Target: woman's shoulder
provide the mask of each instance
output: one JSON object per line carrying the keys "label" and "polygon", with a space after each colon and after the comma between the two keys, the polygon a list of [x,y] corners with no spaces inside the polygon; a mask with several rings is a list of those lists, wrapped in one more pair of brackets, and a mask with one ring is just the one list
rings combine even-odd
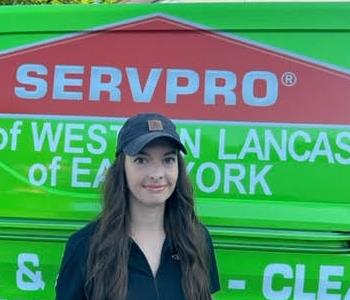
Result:
{"label": "woman's shoulder", "polygon": [[216,261],[213,243],[211,236],[207,227],[204,225],[200,223],[201,228],[202,226],[203,233],[204,233],[207,245],[209,262],[210,285],[210,289],[211,293],[215,293],[216,291],[220,290],[220,286],[219,277]]}
{"label": "woman's shoulder", "polygon": [[89,223],[71,235],[68,240],[67,247],[70,251],[75,252],[78,248],[81,249],[87,249],[89,246],[90,240],[96,230],[98,225],[98,221],[94,221]]}
{"label": "woman's shoulder", "polygon": [[93,235],[96,229],[98,222],[93,222],[89,223],[82,228],[71,235],[68,240],[66,244],[64,253],[59,274],[57,282],[58,289],[62,288],[62,285],[67,285],[66,280],[67,276],[74,278],[74,280],[81,280],[84,278],[86,271],[86,262],[87,262],[90,243],[90,239]]}
{"label": "woman's shoulder", "polygon": [[199,223],[200,228],[207,240],[211,241],[211,239],[209,231],[207,227],[207,226],[202,223]]}

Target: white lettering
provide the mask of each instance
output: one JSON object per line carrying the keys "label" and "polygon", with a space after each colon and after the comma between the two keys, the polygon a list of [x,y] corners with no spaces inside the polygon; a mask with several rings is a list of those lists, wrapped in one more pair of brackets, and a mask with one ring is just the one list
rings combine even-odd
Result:
{"label": "white lettering", "polygon": [[307,160],[310,156],[310,151],[306,150],[305,150],[304,154],[300,154],[296,153],[295,149],[306,148],[304,147],[306,146],[302,147],[299,142],[298,145],[296,142],[297,138],[301,137],[306,143],[310,143],[311,142],[311,138],[309,134],[303,131],[297,130],[291,134],[288,143],[288,150],[292,158],[296,161],[302,162]]}
{"label": "white lettering", "polygon": [[[196,176],[196,181],[199,189],[204,192],[207,193],[212,193],[216,191],[219,187],[221,180],[221,176],[220,171],[218,167],[215,163],[210,162],[206,162],[206,163],[201,164],[198,169]],[[208,171],[212,171],[213,176],[211,176],[207,175],[206,178],[213,178],[212,183],[211,185],[205,185],[204,182],[207,181],[205,182],[209,181],[204,179],[204,175],[205,171],[207,173]]]}
{"label": "white lettering", "polygon": [[[350,133],[348,132],[342,132],[338,134],[336,138],[336,144],[339,149],[344,151],[350,154]],[[344,158],[340,153],[336,153],[335,156],[336,159],[339,163],[344,164],[350,164],[350,155],[348,158]],[[347,140],[347,144],[345,141],[343,140]]]}
{"label": "white lettering", "polygon": [[275,151],[281,161],[286,161],[287,159],[287,131],[284,129],[281,130],[281,134],[280,141],[278,142],[272,131],[270,129],[266,129],[268,130],[265,130],[265,139],[264,152],[264,156],[265,160],[271,160],[271,147]]}
{"label": "white lettering", "polygon": [[315,293],[308,293],[304,292],[305,272],[305,265],[297,264],[295,274],[294,299],[300,299],[311,300],[315,300]]}
{"label": "white lettering", "polygon": [[46,66],[37,64],[25,64],[18,67],[16,74],[16,78],[18,82],[30,87],[32,88],[19,86],[15,87],[15,95],[20,98],[25,99],[41,99],[46,95],[48,86],[46,80],[42,78],[33,76],[34,75],[47,75],[48,71]]}
{"label": "white lettering", "polygon": [[310,162],[314,162],[318,156],[326,156],[328,162],[333,164],[334,160],[328,137],[326,132],[320,132],[316,141],[316,143],[312,151],[310,159]]}
{"label": "white lettering", "polygon": [[257,174],[256,165],[252,164],[250,167],[250,176],[249,193],[251,194],[255,194],[256,192],[256,187],[259,183],[265,195],[272,195],[272,193],[265,179],[265,175],[269,172],[272,167],[272,165],[268,165],[264,166],[262,170],[258,173]]}
{"label": "white lettering", "polygon": [[219,142],[218,155],[218,159],[223,160],[233,160],[237,159],[237,154],[233,153],[227,153],[225,152],[226,140],[226,129],[222,128],[220,129],[219,138]]}
{"label": "white lettering", "polygon": [[247,137],[244,144],[238,157],[240,159],[244,159],[248,153],[252,153],[256,155],[259,161],[260,160],[264,160],[264,158],[261,145],[260,144],[259,137],[255,129],[250,129]]}
{"label": "white lettering", "polygon": [[84,73],[84,66],[64,65],[58,65],[55,67],[54,80],[55,84],[53,88],[53,99],[62,100],[83,100],[82,91],[66,91],[66,87],[77,87],[82,88],[83,80],[80,78],[70,78],[66,75],[79,75]]}
{"label": "white lettering", "polygon": [[18,137],[21,133],[21,128],[23,124],[23,122],[21,121],[15,121],[12,125],[11,129],[9,130],[10,134],[3,128],[0,128],[0,150],[5,149],[5,148],[8,144],[9,140],[11,140],[11,145],[10,147],[11,151],[15,151],[17,149],[17,145]]}
{"label": "white lettering", "polygon": [[[19,85],[15,87],[15,95],[22,99],[42,99],[47,95],[48,84],[52,85],[52,100],[79,101],[100,101],[104,93],[108,95],[108,102],[121,102],[123,92],[120,86],[129,86],[134,103],[151,103],[154,94],[165,86],[165,94],[163,98],[166,104],[176,104],[179,96],[192,95],[196,93],[200,94],[202,103],[206,105],[216,105],[219,97],[222,98],[225,106],[232,106],[237,105],[237,99],[242,98],[245,104],[249,106],[259,106],[263,107],[274,105],[278,98],[278,82],[277,77],[273,72],[252,70],[244,74],[242,78],[237,78],[237,74],[231,70],[210,69],[204,70],[200,73],[196,70],[187,68],[181,69],[171,68],[165,69],[154,67],[149,68],[145,83],[141,85],[140,68],[127,66],[123,69],[115,66],[101,66],[95,65],[91,66],[62,64],[53,66],[53,75],[49,74],[48,66],[38,64],[23,64],[16,69],[16,78]],[[259,90],[258,81],[263,81],[266,87],[263,94]],[[242,86],[242,91],[237,91],[237,86]],[[160,82],[163,74],[165,82]],[[49,82],[52,76],[54,81]],[[122,85],[123,79],[126,84]]]}
{"label": "white lettering", "polygon": [[[192,70],[186,69],[167,69],[166,96],[166,103],[177,103],[177,95],[186,95],[195,93],[199,87],[199,77],[198,73]],[[179,85],[179,79],[186,79],[187,84],[183,85]]]}
{"label": "white lettering", "polygon": [[18,265],[18,269],[16,273],[16,279],[18,288],[24,291],[31,291],[44,290],[45,284],[42,278],[42,271],[36,271],[34,272],[25,264],[30,263],[34,267],[39,267],[39,258],[37,254],[29,253],[23,253],[18,255],[17,263]]}
{"label": "white lettering", "polygon": [[337,295],[333,293],[328,293],[328,290],[340,290],[341,288],[341,281],[331,281],[329,277],[332,276],[343,276],[344,274],[344,267],[342,266],[331,266],[324,265],[320,266],[320,276],[318,290],[318,299],[337,300],[341,300],[341,296],[339,294]]}
{"label": "white lettering", "polygon": [[90,175],[91,172],[90,169],[81,167],[81,165],[85,164],[91,164],[91,158],[85,157],[74,157],[72,163],[72,175],[71,186],[74,187],[83,188],[87,188],[91,187],[91,182],[81,180],[80,177],[81,175],[85,176]]}
{"label": "white lettering", "polygon": [[3,128],[0,128],[0,150],[2,150],[7,146],[8,142],[8,135],[7,131]]}
{"label": "white lettering", "polygon": [[34,145],[34,149],[37,153],[38,152],[42,151],[45,141],[47,141],[49,148],[51,152],[56,152],[64,126],[62,123],[57,124],[55,131],[53,130],[52,125],[51,123],[47,122],[44,123],[42,128],[39,133],[38,125],[36,121],[31,123],[32,129],[32,133]]}
{"label": "white lettering", "polygon": [[[72,123],[74,124],[66,124],[65,131],[64,149],[65,153],[83,153],[84,151],[83,147],[79,147],[75,146],[75,148],[72,143],[75,142],[82,142],[83,140],[83,135],[82,131],[84,130],[85,126],[85,124],[80,123],[76,124]],[[73,131],[78,131],[78,134],[74,134]]]}
{"label": "white lettering", "polygon": [[103,159],[100,165],[94,180],[92,187],[96,188],[100,186],[100,184],[104,181],[106,173],[108,169],[111,165],[111,163],[109,159],[105,158],[106,159]]}
{"label": "white lettering", "polygon": [[[276,101],[278,97],[278,80],[275,74],[267,71],[252,71],[245,74],[243,78],[242,89],[242,97],[245,103],[251,106],[269,106],[273,105]],[[264,97],[259,97],[255,96],[255,84],[257,80],[265,81],[266,87],[266,93]]]}
{"label": "white lettering", "polygon": [[293,279],[293,270],[289,265],[285,264],[270,264],[265,268],[263,278],[263,294],[266,299],[273,300],[277,299],[280,300],[287,300],[291,297],[292,293],[292,287],[286,286],[278,290],[273,288],[273,283],[274,279],[277,275],[281,275],[284,278],[289,279]]}
{"label": "white lettering", "polygon": [[137,68],[126,68],[126,72],[128,79],[132,95],[135,102],[149,103],[151,100],[160,77],[162,70],[161,68],[153,68],[151,69],[143,90],[142,91],[139,75]]}
{"label": "white lettering", "polygon": [[60,162],[62,161],[62,157],[56,156],[55,156],[52,161],[48,168],[51,172],[51,186],[56,186],[57,184],[57,173],[60,168]]}
{"label": "white lettering", "polygon": [[[236,88],[237,82],[236,74],[232,73],[234,72],[219,70],[207,70],[205,73],[205,89],[204,96],[205,94],[204,103],[207,105],[216,105],[216,98],[219,94],[224,97],[225,101],[224,101],[226,105],[236,105],[236,96],[233,90]],[[224,85],[217,86],[217,81],[220,79],[224,81]]]}
{"label": "white lettering", "polygon": [[[91,71],[90,79],[89,100],[92,101],[99,101],[101,98],[101,93],[105,92],[109,94],[109,100],[113,102],[119,102],[121,97],[121,93],[119,87],[122,80],[122,76],[121,72],[118,68],[97,66],[92,66]],[[109,78],[109,81],[106,81],[105,78]]]}
{"label": "white lettering", "polygon": [[181,142],[185,145],[187,150],[191,153],[194,158],[200,158],[200,154],[201,136],[201,129],[197,128],[195,130],[195,135],[194,139],[191,137],[187,129],[185,128],[181,128],[180,131],[180,138]]}
{"label": "white lettering", "polygon": [[[224,193],[229,193],[230,191],[230,183],[234,183],[240,194],[246,194],[246,190],[241,182],[244,178],[246,173],[246,171],[243,165],[239,164],[225,164],[224,175]],[[233,171],[238,171],[238,174],[234,176],[230,173]]]}
{"label": "white lettering", "polygon": [[98,132],[101,134],[106,134],[107,130],[106,130],[105,126],[98,124],[94,124],[88,128],[88,135],[89,137],[92,141],[97,143],[96,147],[90,142],[88,142],[86,146],[89,153],[97,155],[102,154],[106,151],[107,145],[106,139],[97,133]]}
{"label": "white lettering", "polygon": [[47,169],[44,165],[39,163],[35,163],[29,168],[28,175],[29,182],[33,185],[37,186],[41,186],[46,182],[48,175]]}

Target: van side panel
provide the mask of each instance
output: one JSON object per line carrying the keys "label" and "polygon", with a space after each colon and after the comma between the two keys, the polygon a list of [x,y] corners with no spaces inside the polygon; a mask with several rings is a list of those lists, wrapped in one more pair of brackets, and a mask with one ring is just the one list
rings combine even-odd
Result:
{"label": "van side panel", "polygon": [[101,188],[106,170],[114,160],[116,137],[125,120],[130,116],[141,111],[155,111],[166,114],[176,122],[181,139],[188,149],[187,170],[195,187],[197,211],[212,235],[219,267],[222,290],[214,296],[215,300],[304,299],[321,300],[350,299],[350,209],[348,179],[350,175],[350,18],[350,3],[236,3],[220,4],[174,4],[95,6],[33,6],[3,7],[0,12],[0,299],[53,299],[55,280],[66,241],[69,235],[97,216],[101,207]]}

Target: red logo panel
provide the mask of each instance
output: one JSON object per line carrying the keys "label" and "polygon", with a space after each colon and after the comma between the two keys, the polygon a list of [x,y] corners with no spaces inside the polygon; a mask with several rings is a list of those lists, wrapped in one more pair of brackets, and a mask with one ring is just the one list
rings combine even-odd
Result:
{"label": "red logo panel", "polygon": [[90,116],[126,117],[142,111],[157,111],[177,119],[242,121],[263,122],[350,124],[350,75],[346,73],[244,41],[159,16],[154,17],[108,28],[104,30],[81,34],[1,55],[0,60],[0,112],[20,114],[44,114]]}

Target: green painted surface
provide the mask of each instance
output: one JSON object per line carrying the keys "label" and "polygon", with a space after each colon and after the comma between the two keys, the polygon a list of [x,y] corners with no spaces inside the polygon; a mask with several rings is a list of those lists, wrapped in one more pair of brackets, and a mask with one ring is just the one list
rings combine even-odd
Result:
{"label": "green painted surface", "polygon": [[[347,54],[348,36],[350,28],[348,17],[350,10],[350,3],[266,3],[212,4],[156,4],[151,6],[146,4],[134,5],[119,5],[79,6],[71,5],[67,6],[13,7],[2,7],[0,11],[0,26],[2,34],[0,49],[5,49],[25,45],[30,42],[35,42],[59,36],[63,33],[85,30],[118,22],[132,18],[136,18],[147,14],[162,13],[200,24],[208,28],[225,32],[229,32],[273,46],[344,67],[350,67],[350,59]],[[286,38],[285,32],[289,32]],[[71,22],[66,22],[67,18]]]}
{"label": "green painted surface", "polygon": [[[321,135],[318,129],[298,126],[248,126],[216,123],[210,124],[194,124],[178,121],[179,132],[189,150],[189,155],[186,156],[190,175],[195,186],[199,209],[210,224],[216,225],[265,226],[285,227],[302,229],[346,230],[349,225],[348,212],[343,209],[350,197],[347,179],[349,175],[349,166],[342,161],[349,155],[335,144],[336,136],[348,131],[345,127],[328,129],[327,134]],[[49,121],[33,117],[18,119],[2,117],[2,129],[9,133],[15,122],[20,122],[21,134],[17,137],[16,149],[13,148],[9,138],[8,145],[1,151],[4,158],[0,164],[2,204],[2,215],[8,217],[71,219],[89,220],[95,215],[99,205],[99,189],[103,174],[111,162],[115,148],[115,137],[123,121],[60,119],[53,118]],[[317,144],[321,136],[326,136],[332,150],[327,156]],[[296,140],[293,144],[291,138],[297,132],[301,131],[311,138],[309,143]],[[230,156],[219,160],[221,154],[238,156],[233,160]],[[258,207],[264,207],[265,215],[261,216]],[[335,177],[339,178],[329,186],[329,179]],[[55,161],[60,168],[52,170],[52,166]],[[22,201],[10,201],[16,197],[20,197]],[[237,176],[241,179],[236,181],[229,177]],[[318,214],[314,209],[317,202]],[[245,214],[241,215],[241,210],[246,210]],[[93,136],[92,131],[100,138]],[[224,137],[220,141],[220,134]]]}
{"label": "green painted surface", "polygon": [[[350,267],[349,244],[350,213],[349,164],[349,141],[344,139],[343,146],[339,146],[339,137],[350,133],[349,126],[306,126],[291,124],[258,124],[250,123],[196,122],[177,121],[180,133],[189,149],[187,160],[190,175],[195,185],[198,211],[201,218],[209,226],[217,251],[222,291],[214,298],[218,300],[239,299],[317,299],[350,299],[349,282]],[[53,299],[53,287],[66,238],[99,212],[99,183],[114,154],[115,136],[124,119],[66,118],[6,115],[0,114],[0,299]],[[162,13],[218,31],[236,35],[247,39],[348,70],[350,66],[350,4],[223,4],[153,5],[4,7],[0,9],[0,50],[5,51],[69,34],[115,23],[155,13]],[[44,129],[58,135],[57,142],[34,142]],[[17,121],[21,129],[15,144],[11,139],[11,129]],[[298,131],[309,138],[310,142],[299,140],[293,143],[291,138]],[[239,285],[246,284],[244,289],[234,288],[231,280],[240,280]],[[76,139],[68,140],[67,128],[71,128]],[[55,160],[61,167],[54,173],[51,166]],[[97,130],[100,139],[92,138],[90,130]],[[241,176],[239,182],[233,180],[231,176]],[[226,153],[226,159],[219,159],[220,153]],[[220,132],[225,138],[220,141]],[[325,147],[330,150],[325,155]]]}

